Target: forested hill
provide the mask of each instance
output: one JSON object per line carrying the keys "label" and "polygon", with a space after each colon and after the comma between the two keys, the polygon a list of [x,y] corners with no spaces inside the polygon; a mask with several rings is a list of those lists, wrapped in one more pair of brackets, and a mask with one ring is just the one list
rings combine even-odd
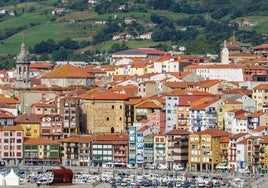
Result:
{"label": "forested hill", "polygon": [[[252,45],[267,43],[268,23],[268,11],[267,0],[175,0],[34,0],[0,0],[0,68],[8,68],[14,66],[14,61],[13,56],[18,53],[21,41],[24,41],[32,54],[31,59],[36,60],[61,60],[104,61],[111,52],[136,47],[155,47],[162,50],[169,50],[174,49],[174,46],[184,46],[186,49],[185,53],[218,53],[219,45],[225,40],[235,40]],[[134,37],[130,40],[112,40],[114,36],[118,35],[124,33]],[[152,39],[148,40],[144,40],[138,39],[141,34],[152,32]],[[56,8],[60,8],[65,10],[63,12],[52,15],[52,11]]]}

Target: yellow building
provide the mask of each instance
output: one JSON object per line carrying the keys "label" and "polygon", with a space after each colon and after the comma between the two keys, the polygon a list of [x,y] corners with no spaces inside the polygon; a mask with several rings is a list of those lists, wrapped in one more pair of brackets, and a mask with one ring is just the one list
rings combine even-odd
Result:
{"label": "yellow building", "polygon": [[214,170],[217,164],[221,163],[221,139],[224,137],[229,137],[230,133],[221,130],[217,128],[211,128],[213,129],[208,129],[189,136],[188,159],[188,166],[189,170],[196,171],[196,170],[201,171],[205,171],[203,170],[209,171]]}
{"label": "yellow building", "polygon": [[217,115],[217,125],[219,129],[224,129],[225,125],[224,118],[225,112],[227,112],[235,109],[239,110],[243,108],[243,104],[241,102],[233,100],[219,100],[217,103],[217,109],[216,107]]}
{"label": "yellow building", "polygon": [[264,136],[262,141],[260,141],[260,163],[262,171],[263,172],[267,173],[268,171],[268,136]]}
{"label": "yellow building", "polygon": [[40,138],[40,128],[41,120],[40,118],[41,116],[34,114],[21,114],[16,117],[14,121],[15,121],[15,125],[19,125],[23,128],[24,136],[24,137],[29,138]]}
{"label": "yellow building", "polygon": [[257,85],[257,86],[253,88],[252,98],[257,102],[257,110],[262,110],[264,105],[267,105],[268,99],[268,84],[261,84]]}

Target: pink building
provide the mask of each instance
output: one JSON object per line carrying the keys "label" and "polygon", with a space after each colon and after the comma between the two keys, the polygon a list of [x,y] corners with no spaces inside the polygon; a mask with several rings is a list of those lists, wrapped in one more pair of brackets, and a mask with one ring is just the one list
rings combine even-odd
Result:
{"label": "pink building", "polygon": [[23,128],[20,126],[2,126],[0,130],[0,160],[4,160],[7,163],[13,165],[15,165],[22,160],[23,156],[23,144],[24,140],[23,133]]}
{"label": "pink building", "polygon": [[165,127],[166,123],[166,116],[165,112],[164,112],[161,110],[155,110],[154,112],[148,115],[147,114],[147,119],[148,121],[153,123],[155,127],[154,128],[158,130],[159,130],[160,134],[161,133],[165,132],[166,126]]}

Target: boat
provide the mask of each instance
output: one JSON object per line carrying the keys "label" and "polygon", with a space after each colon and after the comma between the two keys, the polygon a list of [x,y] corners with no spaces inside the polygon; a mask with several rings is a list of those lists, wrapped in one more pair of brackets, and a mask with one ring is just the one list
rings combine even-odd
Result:
{"label": "boat", "polygon": [[36,184],[39,188],[40,185],[51,185],[53,182],[53,177],[51,176],[47,176],[49,177],[42,177],[37,179],[36,182]]}

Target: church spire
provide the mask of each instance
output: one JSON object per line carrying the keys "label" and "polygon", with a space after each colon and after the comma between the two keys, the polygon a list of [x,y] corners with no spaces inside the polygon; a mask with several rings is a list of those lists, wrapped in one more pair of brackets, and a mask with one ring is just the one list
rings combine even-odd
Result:
{"label": "church spire", "polygon": [[28,52],[26,50],[25,45],[23,42],[21,45],[21,52],[18,54],[16,63],[28,63]]}

